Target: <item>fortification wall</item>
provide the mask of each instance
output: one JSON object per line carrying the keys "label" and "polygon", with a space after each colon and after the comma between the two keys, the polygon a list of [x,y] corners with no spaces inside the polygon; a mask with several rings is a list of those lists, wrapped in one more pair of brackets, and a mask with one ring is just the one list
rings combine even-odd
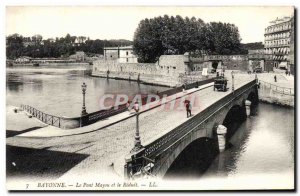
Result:
{"label": "fortification wall", "polygon": [[92,75],[95,76],[106,77],[110,78],[119,79],[133,80],[140,81],[146,83],[162,85],[167,86],[178,86],[180,82],[178,78],[179,74],[184,74],[188,70],[188,66],[184,62],[188,60],[188,57],[184,55],[162,55],[157,63],[120,63],[116,60],[98,60],[93,62],[93,68]]}

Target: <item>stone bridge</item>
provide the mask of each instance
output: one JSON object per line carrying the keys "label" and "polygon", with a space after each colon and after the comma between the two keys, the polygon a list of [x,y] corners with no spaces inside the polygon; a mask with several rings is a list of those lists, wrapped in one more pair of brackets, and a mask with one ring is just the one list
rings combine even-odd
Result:
{"label": "stone bridge", "polygon": [[[251,108],[255,106],[258,102],[257,78],[247,83],[240,86],[236,89],[207,107],[180,125],[163,135],[143,145],[143,147],[139,150],[131,153],[125,158],[124,175],[126,179],[137,178],[146,175],[154,176],[159,178],[163,178],[172,165],[185,149],[197,142],[211,142],[211,147],[219,151],[218,143],[222,142],[218,136],[217,128],[222,125],[228,128],[227,135],[223,133],[224,139],[227,140],[234,134],[229,127],[236,122],[245,120]],[[248,105],[249,101],[251,102],[251,106]]]}

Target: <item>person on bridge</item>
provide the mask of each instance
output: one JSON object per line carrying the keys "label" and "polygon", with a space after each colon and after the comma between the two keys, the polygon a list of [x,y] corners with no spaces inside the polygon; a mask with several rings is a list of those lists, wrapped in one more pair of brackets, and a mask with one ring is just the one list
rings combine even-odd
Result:
{"label": "person on bridge", "polygon": [[127,109],[129,113],[131,108],[130,109],[131,100],[130,102],[129,100],[126,104],[126,107]]}
{"label": "person on bridge", "polygon": [[187,117],[188,119],[191,115],[192,117],[191,110],[191,106],[190,101],[186,101],[186,107]]}

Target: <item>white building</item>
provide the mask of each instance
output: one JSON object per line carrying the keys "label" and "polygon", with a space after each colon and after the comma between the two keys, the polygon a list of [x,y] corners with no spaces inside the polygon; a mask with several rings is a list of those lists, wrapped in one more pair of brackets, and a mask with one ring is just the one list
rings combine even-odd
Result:
{"label": "white building", "polygon": [[14,61],[17,63],[29,63],[31,61],[31,57],[23,56],[18,58]]}
{"label": "white building", "polygon": [[292,22],[293,18],[291,17],[285,17],[281,18],[277,18],[276,20],[270,22],[270,25],[266,28],[265,29],[265,42],[264,46],[265,50],[265,54],[269,55],[273,55],[271,57],[274,62],[274,67],[277,68],[282,68],[287,69],[288,67],[289,57],[291,42]]}
{"label": "white building", "polygon": [[116,60],[120,63],[137,63],[137,57],[133,52],[133,46],[131,45],[132,46],[114,47],[104,47],[104,59],[107,60]]}

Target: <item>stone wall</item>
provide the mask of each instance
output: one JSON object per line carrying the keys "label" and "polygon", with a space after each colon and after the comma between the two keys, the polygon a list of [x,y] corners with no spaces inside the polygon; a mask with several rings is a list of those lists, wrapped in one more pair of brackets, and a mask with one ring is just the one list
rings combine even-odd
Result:
{"label": "stone wall", "polygon": [[232,70],[236,70],[247,71],[248,69],[248,63],[247,59],[242,59],[239,58],[235,59],[229,59],[223,60],[223,64],[227,69]]}
{"label": "stone wall", "polygon": [[285,106],[294,107],[294,89],[283,88],[274,86],[267,84],[265,84],[261,82],[260,85],[260,87],[258,91],[259,95],[259,100],[263,102],[279,105]]}
{"label": "stone wall", "polygon": [[181,84],[178,78],[180,74],[183,74],[189,70],[189,68],[185,62],[188,61],[188,57],[184,55],[162,55],[157,63],[119,63],[118,60],[98,60],[93,62],[93,70],[92,75],[95,76],[105,77],[117,79],[135,80],[151,84],[155,84],[174,87]]}
{"label": "stone wall", "polygon": [[189,61],[189,57],[186,55],[164,55],[160,56],[159,60],[157,63],[159,67],[159,70],[163,70],[165,73],[173,75],[177,75],[191,71],[191,70],[188,65]]}

